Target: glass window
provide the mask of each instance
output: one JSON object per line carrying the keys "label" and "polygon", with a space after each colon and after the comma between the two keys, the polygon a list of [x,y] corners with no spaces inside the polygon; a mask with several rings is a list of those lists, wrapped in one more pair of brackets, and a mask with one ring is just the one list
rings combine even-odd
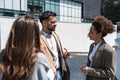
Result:
{"label": "glass window", "polygon": [[4,8],[4,0],[0,0],[0,8]]}
{"label": "glass window", "polygon": [[48,10],[55,12],[56,12],[57,16],[57,18],[59,21],[70,22],[79,22],[81,21],[82,11],[82,4],[77,2],[75,2],[71,0],[0,0],[0,15],[7,16],[12,16],[16,17],[20,15],[29,14],[36,15],[34,16],[39,16],[41,12]]}
{"label": "glass window", "polygon": [[56,14],[60,15],[60,12],[59,5],[56,5],[55,8]]}
{"label": "glass window", "polygon": [[71,22],[80,22],[81,20],[80,21],[81,17],[81,11],[82,13],[81,9],[81,5],[83,4],[69,0],[61,0],[60,5],[60,21]]}
{"label": "glass window", "polygon": [[5,0],[5,9],[12,9],[12,0]]}
{"label": "glass window", "polygon": [[72,8],[69,7],[68,10],[68,16],[72,16],[71,12],[72,14]]}
{"label": "glass window", "polygon": [[45,0],[28,0],[28,14],[32,14],[38,17],[39,16],[42,11],[43,13],[44,7],[44,3],[43,5],[44,1]]}
{"label": "glass window", "polygon": [[60,4],[59,1],[61,0],[45,0],[45,12],[47,10],[55,12],[57,15],[57,20],[60,20],[59,16],[60,18],[60,6],[59,8]]}
{"label": "glass window", "polygon": [[13,0],[13,10],[20,10],[21,9],[20,6],[20,0]]}
{"label": "glass window", "polygon": [[27,0],[21,0],[21,10],[23,11],[27,11]]}
{"label": "glass window", "polygon": [[50,10],[54,12],[55,12],[55,5],[51,5],[50,7],[52,8]]}
{"label": "glass window", "polygon": [[45,5],[45,10],[48,10],[56,12],[58,16],[57,16],[60,21],[69,22],[73,22],[71,21],[75,22],[79,22],[81,18],[81,13],[80,15],[81,9],[81,3],[76,2],[69,0],[47,0],[45,1],[46,7]]}
{"label": "glass window", "polygon": [[64,13],[63,15],[66,16],[68,15],[68,7],[64,7],[63,9]]}
{"label": "glass window", "polygon": [[51,6],[50,8],[50,4],[46,4],[45,6],[46,10],[50,10]]}

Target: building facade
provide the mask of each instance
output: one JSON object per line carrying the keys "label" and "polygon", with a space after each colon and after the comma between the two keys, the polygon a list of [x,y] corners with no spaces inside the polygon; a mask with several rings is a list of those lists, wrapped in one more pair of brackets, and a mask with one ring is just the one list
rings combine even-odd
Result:
{"label": "building facade", "polygon": [[38,17],[41,13],[42,12],[48,10],[56,12],[58,16],[57,15],[57,19],[60,21],[67,22],[81,22],[82,16],[82,11],[83,7],[82,9],[83,5],[82,2],[77,2],[69,0],[0,0],[0,16],[7,16],[16,17],[21,15],[30,14],[34,15]]}
{"label": "building facade", "polygon": [[[92,43],[87,36],[88,33],[91,25],[90,21],[91,22],[95,16],[101,15],[101,0],[0,0],[0,50],[4,49],[8,36],[10,30],[13,22],[16,18],[16,17],[27,14],[35,15],[35,16],[39,17],[42,12],[48,10],[53,11],[57,13],[57,17],[58,23],[56,31],[59,35],[60,36],[63,47],[63,48],[67,48],[70,52],[88,52],[90,44]],[[106,37],[105,38],[106,42],[108,42],[111,46],[115,46],[115,42],[113,41],[116,39],[116,35],[117,31]],[[120,73],[117,73],[117,77],[119,80],[120,76],[119,78]],[[88,23],[85,23],[86,22]],[[41,25],[40,26],[41,28]],[[119,54],[119,51],[118,52]],[[119,72],[119,69],[118,70]]]}
{"label": "building facade", "polygon": [[[0,49],[3,49],[5,45],[8,34],[9,31],[13,22],[16,18],[16,17],[27,14],[35,15],[35,16],[39,17],[42,12],[48,10],[53,11],[57,13],[58,26],[56,30],[59,34],[61,36],[61,40],[63,44],[63,46],[68,48],[71,52],[88,52],[89,46],[89,45],[91,42],[87,36],[88,32],[89,32],[89,28],[91,24],[92,23],[86,23],[84,22],[88,22],[94,18],[94,16],[100,15],[100,11],[101,9],[100,4],[101,6],[101,0],[0,0]],[[109,42],[113,44],[110,45],[114,45],[114,40],[113,42]],[[80,45],[82,41],[83,45],[84,44],[84,46],[82,45]],[[113,35],[113,40],[115,36],[116,37],[117,36]]]}
{"label": "building facade", "polygon": [[56,12],[58,16],[57,17],[58,21],[65,22],[72,22],[79,23],[84,21],[85,23],[88,20],[90,20],[94,18],[95,16],[100,15],[101,15],[101,0],[93,0],[95,1],[91,0],[0,0],[0,16],[6,16],[17,17],[21,15],[29,14],[34,15],[38,17],[41,13],[42,12],[48,10]]}

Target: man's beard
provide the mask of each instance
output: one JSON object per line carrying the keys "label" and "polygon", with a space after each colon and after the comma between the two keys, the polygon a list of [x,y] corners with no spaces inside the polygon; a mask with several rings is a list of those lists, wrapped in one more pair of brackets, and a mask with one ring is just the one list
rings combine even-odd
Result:
{"label": "man's beard", "polygon": [[48,30],[51,31],[55,31],[55,28],[49,28],[48,26]]}

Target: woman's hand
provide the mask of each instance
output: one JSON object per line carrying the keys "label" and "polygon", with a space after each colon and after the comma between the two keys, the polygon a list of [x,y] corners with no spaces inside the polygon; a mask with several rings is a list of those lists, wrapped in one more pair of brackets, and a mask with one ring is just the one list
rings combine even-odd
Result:
{"label": "woman's hand", "polygon": [[84,66],[80,68],[83,73],[86,73],[87,69],[86,71],[86,66]]}

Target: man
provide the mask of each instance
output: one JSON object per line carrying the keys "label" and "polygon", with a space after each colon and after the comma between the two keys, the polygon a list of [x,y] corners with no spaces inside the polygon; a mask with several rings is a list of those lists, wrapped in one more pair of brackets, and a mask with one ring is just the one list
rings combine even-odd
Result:
{"label": "man", "polygon": [[55,23],[57,22],[56,17],[56,13],[55,13],[51,11],[46,11],[42,13],[40,17],[40,21],[42,25],[41,36],[41,41],[43,42],[40,42],[44,45],[45,51],[43,51],[47,57],[51,65],[54,66],[57,72],[57,75],[56,80],[62,80],[62,74],[63,76],[62,71],[62,62],[63,58],[68,58],[66,57],[70,55],[68,51],[66,50],[68,49],[65,49],[65,53],[63,53],[63,52],[60,40],[59,39],[59,38],[55,32],[54,33],[57,24]]}

